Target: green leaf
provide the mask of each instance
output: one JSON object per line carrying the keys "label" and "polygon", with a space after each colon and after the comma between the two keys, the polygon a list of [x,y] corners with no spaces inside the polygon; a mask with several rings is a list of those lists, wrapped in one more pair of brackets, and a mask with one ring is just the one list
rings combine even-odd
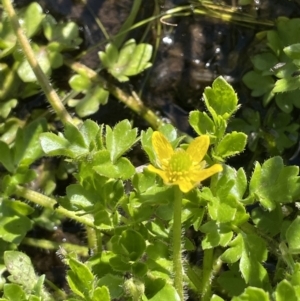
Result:
{"label": "green leaf", "polygon": [[295,289],[291,283],[290,283],[285,279],[284,279],[277,285],[275,294],[276,300],[277,301],[286,301],[287,299],[287,295],[289,301],[296,301],[300,300],[298,299],[296,294]]}
{"label": "green leaf", "polygon": [[243,293],[239,296],[237,297],[233,297],[231,301],[270,301],[269,296],[267,292],[259,288],[253,287],[247,287]]}
{"label": "green leaf", "polygon": [[66,187],[66,194],[72,205],[75,208],[79,210],[86,210],[86,211],[93,206],[97,199],[93,191],[88,191],[80,185],[78,184],[72,184]]}
{"label": "green leaf", "polygon": [[92,300],[95,301],[109,301],[111,300],[108,288],[104,286],[100,287],[97,287],[94,291],[92,295]]}
{"label": "green leaf", "polygon": [[226,246],[231,241],[233,234],[233,233],[230,228],[225,226],[221,224],[219,224],[214,221],[209,221],[200,227],[200,231],[206,234],[203,240],[202,241],[202,248],[204,249],[208,249],[213,248],[217,246]]}
{"label": "green leaf", "polygon": [[212,87],[206,87],[204,91],[204,98],[206,106],[209,111],[215,119],[216,115],[222,116],[226,121],[238,108],[238,98],[231,85],[227,83],[225,79],[221,76],[213,81]]}
{"label": "green leaf", "polygon": [[251,59],[255,69],[258,70],[263,71],[267,71],[263,74],[266,75],[273,73],[269,70],[273,67],[278,63],[278,59],[275,55],[270,52],[267,52],[259,54],[256,55]]}
{"label": "green leaf", "polygon": [[18,244],[21,242],[27,233],[32,227],[32,222],[29,218],[25,216],[32,212],[32,209],[28,205],[24,205],[17,201],[11,202],[13,201],[3,200],[0,207],[0,236],[4,241],[11,242]]}
{"label": "green leaf", "polygon": [[61,23],[57,23],[52,16],[48,14],[43,20],[43,24],[44,34],[50,43],[48,44],[48,48],[52,51],[60,52],[64,50],[75,49],[81,44],[82,40],[79,36],[79,32],[78,25],[74,22]]}
{"label": "green leaf", "polygon": [[295,220],[291,223],[286,232],[286,239],[288,243],[289,249],[289,251],[293,254],[299,254],[300,252],[300,218],[298,215]]}
{"label": "green leaf", "polygon": [[99,110],[99,106],[101,105],[105,105],[108,101],[109,93],[108,91],[101,87],[96,86],[92,89],[88,90],[86,94],[83,98],[78,101],[76,99],[76,105],[75,109],[77,114],[81,117],[89,116],[90,115],[95,113]]}
{"label": "green leaf", "polygon": [[81,282],[85,285],[87,290],[92,288],[93,280],[94,282],[94,277],[92,273],[87,266],[83,263],[73,258],[69,258],[68,263],[68,264],[71,269],[79,278]]}
{"label": "green leaf", "polygon": [[265,233],[270,235],[272,237],[280,233],[281,228],[283,220],[283,215],[282,210],[280,206],[277,206],[275,209],[269,212],[260,207],[254,208],[251,212],[252,219],[256,226],[260,229]]}
{"label": "green leaf", "polygon": [[6,170],[12,173],[14,170],[14,164],[13,155],[11,150],[8,145],[4,142],[0,141],[0,162],[2,163]]}
{"label": "green leaf", "polygon": [[283,49],[284,53],[289,57],[293,59],[300,59],[300,43],[295,43],[297,44],[290,45],[284,48]]}
{"label": "green leaf", "polygon": [[268,282],[268,275],[266,269],[262,266],[261,262],[265,261],[267,258],[267,252],[266,243],[263,239],[258,236],[254,234],[243,234],[243,240],[244,246],[239,266],[240,266],[240,270],[246,283],[253,286],[267,288]]}
{"label": "green leaf", "polygon": [[91,80],[86,76],[82,74],[75,74],[70,78],[69,83],[70,87],[74,90],[80,92],[88,90],[91,86]]}
{"label": "green leaf", "polygon": [[243,244],[243,239],[241,234],[238,234],[235,239],[232,240],[228,245],[229,248],[221,255],[221,258],[224,262],[229,263],[234,263],[238,261],[241,258],[243,250],[244,245]]}
{"label": "green leaf", "polygon": [[21,23],[25,30],[26,36],[29,38],[33,36],[39,29],[45,16],[43,13],[43,9],[42,8],[37,2],[34,2],[25,8],[24,12],[19,13],[22,20]]}
{"label": "green leaf", "polygon": [[298,181],[298,177],[299,169],[297,166],[289,166],[285,167],[283,164],[283,161],[281,157],[275,157],[266,161],[262,166],[257,162],[252,176],[250,182],[249,186],[250,194],[255,196],[259,201],[266,209],[271,210],[275,209],[277,205],[284,203],[292,202],[295,197],[299,195]]}
{"label": "green leaf", "polygon": [[112,129],[108,126],[106,128],[106,145],[107,149],[110,153],[110,155],[111,161],[115,162],[115,161],[127,151],[128,151],[131,146],[136,142],[137,133],[137,129],[136,128],[132,129],[130,122],[128,120],[124,120],[120,122]]}
{"label": "green leaf", "polygon": [[123,293],[122,285],[124,282],[124,281],[123,277],[118,276],[110,274],[106,274],[104,277],[100,278],[97,282],[97,286],[101,287],[102,286],[108,287],[110,295],[112,299],[117,299],[121,298],[124,292]]}
{"label": "green leaf", "polygon": [[276,94],[275,99],[276,103],[280,109],[284,112],[288,114],[292,112],[293,108],[293,104],[295,100],[296,102],[298,98],[299,91],[295,90],[290,92],[284,93]]}
{"label": "green leaf", "polygon": [[247,286],[238,269],[239,268],[234,269],[233,270],[231,266],[229,271],[222,272],[217,281],[221,286],[229,295],[230,296],[236,296],[241,294]]}
{"label": "green leaf", "polygon": [[197,134],[202,135],[206,134],[211,135],[215,135],[215,131],[216,131],[214,123],[210,117],[208,116],[206,112],[196,111],[192,111],[189,115],[189,122]]}
{"label": "green leaf", "polygon": [[226,158],[230,156],[236,155],[244,150],[247,142],[247,135],[241,132],[231,132],[233,133],[226,134],[219,144],[218,144],[214,150],[214,155],[218,158]]}
{"label": "green leaf", "polygon": [[135,261],[139,259],[142,256],[146,249],[146,244],[145,240],[142,235],[137,232],[133,230],[127,230],[123,232],[122,233],[119,242],[125,249],[126,250],[131,261]]}
{"label": "green leaf", "polygon": [[[3,102],[5,103],[0,103],[0,116],[4,119],[6,119],[8,117],[12,110],[13,109],[17,106],[18,102],[18,100],[16,99],[10,99],[10,100]],[[3,92],[4,90],[5,89],[7,92],[7,89],[8,88],[3,88]],[[0,99],[1,97],[1,91],[0,93]],[[1,75],[0,77],[1,79]],[[15,86],[15,83],[14,84]],[[17,84],[16,85],[17,87]]]}
{"label": "green leaf", "polygon": [[97,162],[101,162],[101,164],[98,164],[92,168],[100,175],[111,178],[119,178],[124,179],[122,180],[128,179],[135,173],[135,169],[134,167],[128,159],[122,157],[120,158],[114,163],[110,161],[110,154],[108,151],[104,150],[103,151],[99,151],[95,156],[97,157]]}
{"label": "green leaf", "polygon": [[277,80],[273,89],[274,94],[275,93],[292,91],[300,88],[300,77],[298,76],[296,77],[290,77],[284,78]]}
{"label": "green leaf", "polygon": [[100,51],[99,53],[99,57],[104,67],[108,69],[111,68],[115,67],[114,66],[117,62],[119,55],[119,53],[117,48],[114,44],[108,43],[105,48],[105,52]]}
{"label": "green leaf", "polygon": [[35,273],[33,266],[30,259],[26,254],[16,251],[4,251],[4,262],[7,269],[10,274],[9,278],[10,282],[22,285],[25,290],[31,291],[34,287],[37,282],[38,278]]}
{"label": "green leaf", "polygon": [[[37,80],[36,76],[27,60],[25,59],[24,59],[17,69],[18,76],[22,79],[23,82],[28,83],[36,82]],[[48,54],[45,48],[41,48],[36,51],[35,52],[35,56],[42,70],[46,75],[50,76],[51,74],[51,66],[50,61],[48,57]]]}
{"label": "green leaf", "polygon": [[211,301],[224,301],[224,299],[214,294],[213,294],[210,300]]}
{"label": "green leaf", "polygon": [[244,75],[242,79],[244,83],[249,89],[253,90],[251,94],[252,96],[256,97],[261,96],[269,92],[273,89],[274,85],[274,79],[270,76],[265,76],[261,75],[261,73],[257,71],[249,71]]}
{"label": "green leaf", "polygon": [[32,122],[24,128],[19,130],[17,133],[14,149],[14,162],[16,166],[21,165],[28,166],[43,155],[43,153],[38,139],[41,133],[45,132],[47,128],[46,121],[45,119],[37,119]]}
{"label": "green leaf", "polygon": [[110,73],[121,82],[129,80],[128,76],[132,76],[141,73],[144,69],[148,68],[152,65],[149,61],[152,55],[152,45],[143,43],[136,45],[135,39],[131,39],[124,44],[118,55],[117,62],[116,57],[117,52],[115,47],[110,45],[106,47],[107,53],[100,52],[99,56],[105,68],[107,68]]}
{"label": "green leaf", "polygon": [[5,284],[3,288],[4,295],[2,295],[12,301],[15,300],[21,301],[26,300],[26,296],[24,291],[23,290],[19,285],[10,283],[11,284]]}
{"label": "green leaf", "polygon": [[[92,139],[94,141],[98,132],[94,123],[89,130],[91,122],[86,120],[81,126],[77,127],[69,123],[65,125],[64,137],[56,135],[52,133],[45,133],[40,136],[41,145],[43,150],[47,155],[52,156],[65,156],[69,157],[74,158],[81,156],[88,153],[91,141]],[[86,133],[91,129],[91,133]]]}
{"label": "green leaf", "polygon": [[77,260],[73,258],[69,258],[68,263],[71,269],[67,273],[67,280],[70,287],[72,291],[78,295],[83,298],[85,298],[89,296],[89,292],[91,291],[93,287],[94,277],[92,273],[86,265]]}
{"label": "green leaf", "polygon": [[165,300],[180,301],[180,298],[174,286],[170,285],[171,284],[166,283],[154,296],[147,300],[150,301],[160,301]]}
{"label": "green leaf", "polygon": [[69,148],[69,144],[68,140],[60,136],[58,136],[52,133],[42,133],[44,134],[40,135],[40,140],[41,146],[44,152],[49,156],[65,156],[73,158],[75,157],[73,153]]}

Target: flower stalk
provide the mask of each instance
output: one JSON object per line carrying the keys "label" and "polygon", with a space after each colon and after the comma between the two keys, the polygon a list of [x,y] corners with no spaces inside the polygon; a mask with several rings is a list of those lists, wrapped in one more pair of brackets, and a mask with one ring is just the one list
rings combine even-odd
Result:
{"label": "flower stalk", "polygon": [[174,285],[177,292],[179,296],[181,301],[185,300],[184,299],[183,278],[182,250],[181,245],[182,225],[181,224],[182,202],[182,193],[178,186],[174,186],[174,204],[173,227],[173,263],[174,281]]}

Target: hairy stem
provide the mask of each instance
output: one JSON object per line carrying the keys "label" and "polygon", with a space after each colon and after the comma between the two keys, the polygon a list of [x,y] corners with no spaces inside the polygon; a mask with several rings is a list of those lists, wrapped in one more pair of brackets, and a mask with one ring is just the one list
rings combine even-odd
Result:
{"label": "hairy stem", "polygon": [[202,296],[201,301],[209,301],[211,297],[211,281],[213,270],[213,249],[207,249],[205,250],[204,251],[203,267],[202,286]]}
{"label": "hairy stem", "polygon": [[25,237],[22,241],[22,244],[25,245],[48,250],[57,250],[61,247],[67,251],[68,252],[74,252],[78,255],[80,256],[87,257],[88,255],[88,248],[84,246],[76,245],[71,243],[67,243],[61,242],[62,243],[55,242],[48,240],[42,239],[38,239]]}
{"label": "hairy stem", "polygon": [[15,191],[17,195],[26,199],[36,204],[52,210],[67,217],[72,219],[85,225],[93,228],[95,227],[93,221],[93,219],[86,215],[84,216],[80,216],[75,213],[77,212],[70,211],[60,206],[59,205],[55,199],[46,196],[42,194],[20,186],[17,186]]}
{"label": "hairy stem", "polygon": [[174,206],[173,229],[173,258],[174,280],[174,285],[176,289],[181,301],[185,300],[184,299],[183,282],[183,269],[181,249],[181,239],[182,229],[181,222],[182,200],[182,193],[178,186],[174,186]]}
{"label": "hairy stem", "polygon": [[3,7],[7,13],[12,25],[13,30],[14,30],[20,45],[27,60],[36,76],[37,79],[49,102],[55,112],[60,119],[64,123],[73,123],[72,117],[69,114],[62,103],[59,97],[51,85],[48,79],[42,70],[35,56],[34,52],[31,47],[29,41],[20,25],[18,18],[10,0],[2,0]]}

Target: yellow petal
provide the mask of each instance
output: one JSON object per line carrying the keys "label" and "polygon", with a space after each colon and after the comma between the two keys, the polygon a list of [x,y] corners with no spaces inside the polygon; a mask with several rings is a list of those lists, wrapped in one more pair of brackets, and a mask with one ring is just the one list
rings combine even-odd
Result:
{"label": "yellow petal", "polygon": [[152,136],[152,144],[158,159],[160,165],[164,164],[164,162],[168,161],[171,157],[173,155],[174,151],[171,144],[170,143],[163,134],[157,131],[155,131]]}
{"label": "yellow petal", "polygon": [[162,178],[165,184],[171,184],[169,183],[168,182],[168,178],[165,171],[162,170],[157,168],[152,165],[148,165],[148,170],[157,174]]}
{"label": "yellow petal", "polygon": [[194,181],[199,183],[215,174],[216,173],[221,172],[223,169],[222,165],[218,164],[214,164],[214,165],[206,169],[205,169],[198,171],[194,171],[190,176],[193,180]]}
{"label": "yellow petal", "polygon": [[210,143],[210,139],[208,135],[202,135],[193,140],[188,147],[186,151],[191,157],[193,161],[197,163],[201,162],[207,152]]}
{"label": "yellow petal", "polygon": [[182,179],[181,181],[178,181],[178,185],[180,189],[183,193],[186,193],[193,189],[195,187],[192,182],[186,179]]}

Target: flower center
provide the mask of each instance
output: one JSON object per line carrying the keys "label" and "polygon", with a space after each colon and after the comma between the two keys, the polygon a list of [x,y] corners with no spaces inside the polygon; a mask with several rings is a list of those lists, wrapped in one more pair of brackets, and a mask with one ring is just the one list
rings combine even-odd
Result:
{"label": "flower center", "polygon": [[189,175],[190,170],[193,164],[193,162],[189,154],[184,151],[180,150],[179,150],[174,153],[169,162],[169,165],[166,171],[167,171],[167,175],[169,182],[170,183],[174,183],[178,181],[188,177]]}

